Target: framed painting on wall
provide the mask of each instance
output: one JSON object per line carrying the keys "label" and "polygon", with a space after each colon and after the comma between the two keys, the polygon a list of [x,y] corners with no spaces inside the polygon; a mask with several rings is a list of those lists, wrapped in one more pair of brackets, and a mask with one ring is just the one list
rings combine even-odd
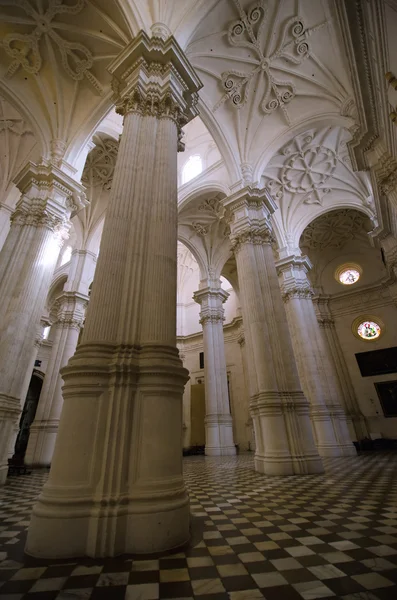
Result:
{"label": "framed painting on wall", "polygon": [[385,417],[397,417],[397,379],[392,381],[374,383],[382,408]]}

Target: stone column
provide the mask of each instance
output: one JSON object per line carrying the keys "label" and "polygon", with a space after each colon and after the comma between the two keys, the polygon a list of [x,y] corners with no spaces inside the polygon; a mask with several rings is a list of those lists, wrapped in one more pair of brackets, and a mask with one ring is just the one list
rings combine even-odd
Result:
{"label": "stone column", "polygon": [[249,360],[249,371],[251,395],[250,409],[254,424],[256,446],[255,466],[258,471],[271,475],[307,474],[323,472],[323,466],[314,442],[309,413],[309,404],[301,389],[276,270],[272,247],[273,239],[269,215],[275,210],[275,204],[266,191],[246,187],[227,199],[226,205],[233,214],[230,221],[232,245],[236,256],[245,338]]}
{"label": "stone column", "polygon": [[198,114],[195,108],[200,82],[174,39],[149,38],[141,31],[109,67],[117,97],[117,111],[124,116],[124,124],[104,226],[97,266],[81,341],[73,357],[62,371],[64,403],[49,479],[33,510],[26,551],[36,556],[56,557],[77,556],[112,556],[124,553],[149,553],[163,551],[184,544],[189,539],[189,501],[182,473],[182,396],[188,374],[179,357],[176,343],[177,221],[177,150],[181,148],[181,126]]}
{"label": "stone column", "polygon": [[0,250],[1,250],[7,237],[10,227],[10,219],[13,212],[13,208],[4,203],[0,203]]}
{"label": "stone column", "polygon": [[328,305],[328,297],[318,296],[313,298],[313,301],[317,319],[324,343],[332,359],[332,363],[334,367],[333,378],[341,393],[339,397],[342,398],[343,406],[352,439],[360,440],[369,437],[369,432],[364,415],[361,411],[344,357],[338,336],[335,327],[335,323]]}
{"label": "stone column", "polygon": [[203,328],[205,391],[206,414],[205,419],[205,454],[210,456],[227,455],[236,455],[236,449],[233,438],[233,425],[229,402],[223,328],[224,314],[223,304],[230,295],[221,288],[220,281],[203,282],[203,287],[194,293],[193,299],[201,306],[200,323]]}
{"label": "stone column", "polygon": [[0,455],[0,483],[4,482],[7,471],[7,454],[13,429],[21,410],[21,393],[36,334],[36,329],[43,311],[46,298],[62,242],[67,233],[69,217],[79,195],[83,193],[83,187],[55,166],[35,165],[29,162],[16,178],[15,182],[22,194],[11,219],[11,227],[0,255]]}
{"label": "stone column", "polygon": [[312,300],[313,292],[306,274],[312,265],[307,257],[299,257],[291,256],[277,261],[277,269],[280,276],[282,295],[284,302],[299,374],[304,392],[310,403],[310,413],[317,447],[321,456],[348,456],[357,454],[349,433],[346,416],[341,404],[341,391],[338,384],[338,378],[334,366],[333,360],[323,339],[317,320]]}
{"label": "stone column", "polygon": [[64,367],[75,352],[81,327],[84,319],[85,308],[89,297],[78,292],[64,292],[57,300],[57,316],[53,326],[55,330],[50,358],[48,364],[39,402],[34,420],[30,428],[29,440],[25,457],[25,464],[35,466],[50,466],[52,459],[63,403],[62,392],[62,379],[59,370]]}

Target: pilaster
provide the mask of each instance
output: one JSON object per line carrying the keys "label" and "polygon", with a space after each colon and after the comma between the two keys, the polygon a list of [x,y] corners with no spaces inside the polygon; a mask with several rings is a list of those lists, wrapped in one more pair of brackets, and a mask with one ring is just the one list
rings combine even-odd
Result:
{"label": "pilaster", "polygon": [[194,300],[201,306],[200,323],[203,328],[204,356],[206,413],[205,422],[206,443],[205,448],[206,455],[234,455],[236,451],[233,438],[233,426],[229,403],[223,329],[224,313],[223,304],[230,295],[220,287],[220,281],[212,281],[202,282],[200,289],[193,296]]}
{"label": "pilaster", "polygon": [[235,254],[241,293],[240,297],[248,359],[251,398],[250,409],[254,424],[256,445],[255,464],[257,470],[270,475],[302,474],[322,472],[322,463],[315,446],[309,416],[309,404],[301,389],[276,271],[272,245],[275,239],[272,232],[271,215],[277,207],[268,192],[247,186],[227,199],[225,205],[232,215],[230,222],[232,247]]}
{"label": "pilaster", "polygon": [[181,127],[196,115],[197,91],[202,85],[174,38],[150,38],[141,31],[109,66],[117,111],[125,117],[101,243],[101,247],[81,341],[74,355],[62,370],[64,402],[49,479],[34,509],[27,542],[27,552],[37,556],[113,556],[117,554],[159,552],[184,544],[189,536],[189,501],[182,474],[182,396],[187,377],[176,346],[177,208],[177,150],[182,148]]}
{"label": "pilaster", "polygon": [[329,297],[322,295],[318,295],[313,297],[313,304],[316,316],[325,346],[330,355],[335,370],[333,375],[334,381],[337,385],[341,393],[340,395],[351,437],[355,440],[360,440],[369,436],[369,432],[366,423],[365,418],[361,411],[344,357],[338,336],[336,331],[334,318],[329,306]]}

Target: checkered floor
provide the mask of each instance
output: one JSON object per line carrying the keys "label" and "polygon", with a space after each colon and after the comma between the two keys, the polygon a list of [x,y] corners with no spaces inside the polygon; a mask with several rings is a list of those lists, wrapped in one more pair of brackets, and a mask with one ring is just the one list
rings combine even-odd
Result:
{"label": "checkered floor", "polygon": [[183,552],[144,560],[126,556],[116,559],[94,560],[43,561],[24,556],[23,551],[32,504],[47,476],[44,472],[9,478],[5,487],[0,489],[0,598],[12,600],[83,600],[156,600],[160,598],[212,600],[247,600],[260,598],[282,600],[328,598],[383,600],[397,600],[397,453],[370,454],[353,458],[325,460],[326,474],[322,476],[275,478],[266,477],[254,472],[252,455],[222,458],[191,457],[184,459],[185,475],[191,498],[192,524],[192,541]]}

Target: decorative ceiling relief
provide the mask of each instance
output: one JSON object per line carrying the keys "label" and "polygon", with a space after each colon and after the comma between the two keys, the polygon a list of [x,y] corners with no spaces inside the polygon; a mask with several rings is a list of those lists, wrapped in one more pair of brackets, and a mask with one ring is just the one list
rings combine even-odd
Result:
{"label": "decorative ceiling relief", "polygon": [[210,271],[216,273],[219,278],[220,270],[226,260],[230,251],[230,242],[229,237],[230,231],[230,227],[228,223],[228,216],[222,202],[222,194],[218,193],[217,195],[197,198],[193,200],[180,211],[178,217],[178,229],[181,240],[187,242],[196,248],[197,253],[201,256],[202,262],[206,267],[208,276]]}
{"label": "decorative ceiling relief", "polygon": [[63,0],[49,0],[47,10],[35,9],[28,0],[3,0],[2,5],[18,6],[24,13],[23,21],[32,27],[29,34],[9,33],[3,39],[3,48],[12,60],[5,77],[12,77],[20,67],[30,74],[37,74],[42,67],[43,61],[41,46],[45,43],[44,36],[52,43],[55,49],[59,54],[61,64],[65,72],[73,79],[77,81],[86,78],[101,95],[104,89],[91,71],[94,61],[93,55],[87,47],[81,43],[71,42],[64,38],[59,31],[63,31],[55,20],[60,15],[78,15],[86,5],[86,0],[75,0],[75,4],[69,4]]}
{"label": "decorative ceiling relief", "polygon": [[[68,150],[68,145],[75,136],[84,136],[83,128],[87,126],[86,135],[92,130],[93,124],[88,123],[100,105],[104,103],[104,115],[110,107],[111,77],[106,67],[124,48],[131,38],[122,13],[117,3],[110,3],[106,0],[1,0],[0,5],[0,46],[3,57],[0,63],[0,85],[18,97],[33,113],[47,140],[47,160],[51,158],[50,144],[55,139],[58,146],[56,157],[60,162]],[[104,96],[109,98],[107,105]],[[100,115],[95,116],[96,123]]]}
{"label": "decorative ceiling relief", "polygon": [[108,203],[118,151],[119,143],[113,139],[100,134],[94,137],[94,147],[88,154],[82,176],[82,182],[86,189],[86,193],[89,204],[81,211],[77,214],[81,227],[81,232],[84,244],[87,244],[91,237],[95,232],[99,224],[103,222]]}
{"label": "decorative ceiling relief", "polygon": [[96,187],[99,186],[110,192],[118,151],[119,143],[111,138],[102,138],[98,136],[94,149],[88,154],[82,177],[83,185]]}
{"label": "decorative ceiling relief", "polygon": [[349,209],[342,210],[333,210],[318,217],[307,226],[302,234],[300,241],[300,247],[306,250],[324,250],[328,248],[338,249],[342,249],[346,243],[357,238],[368,242],[367,230],[368,232],[368,217],[361,212]]}
{"label": "decorative ceiling relief", "polygon": [[266,153],[266,147],[284,131],[307,119],[326,114],[340,116],[349,112],[345,118],[354,121],[354,97],[345,60],[339,49],[337,24],[330,9],[330,3],[309,0],[238,0],[220,0],[199,26],[186,51],[204,85],[201,97],[207,108],[214,116],[235,152],[235,158],[239,165],[253,164],[255,176]]}
{"label": "decorative ceiling relief", "polygon": [[369,214],[374,214],[374,205],[372,195],[365,178],[359,173],[354,173],[351,168],[348,153],[347,142],[350,138],[350,133],[341,127],[328,127],[317,130],[311,129],[297,136],[278,151],[269,162],[263,174],[263,182],[281,209],[276,211],[275,218],[282,221],[283,230],[292,234],[302,220],[313,220],[313,209],[322,210],[327,205],[331,211],[341,205],[364,207]]}
{"label": "decorative ceiling relief", "polygon": [[[30,127],[22,117],[19,112],[0,96],[0,145],[2,149],[0,153],[0,202],[5,202],[7,199],[7,194],[14,178],[23,165],[29,160],[34,160],[40,154],[33,132]],[[15,199],[20,195],[17,192]]]}
{"label": "decorative ceiling relief", "polygon": [[236,70],[224,71],[221,75],[222,83],[225,93],[214,107],[214,112],[222,104],[230,99],[233,105],[239,108],[246,105],[251,86],[256,76],[264,79],[264,88],[262,97],[259,102],[259,107],[265,114],[269,114],[280,108],[289,124],[291,120],[286,107],[293,99],[297,92],[296,87],[289,77],[289,70],[298,66],[310,56],[309,38],[311,34],[325,26],[327,22],[323,22],[313,27],[307,28],[303,18],[296,15],[282,23],[277,43],[270,49],[264,36],[269,18],[268,2],[264,0],[255,3],[245,11],[239,0],[233,0],[240,15],[240,19],[231,24],[228,29],[227,38],[230,45],[236,48],[246,48],[253,52],[247,56],[247,64],[251,70],[247,73]]}

